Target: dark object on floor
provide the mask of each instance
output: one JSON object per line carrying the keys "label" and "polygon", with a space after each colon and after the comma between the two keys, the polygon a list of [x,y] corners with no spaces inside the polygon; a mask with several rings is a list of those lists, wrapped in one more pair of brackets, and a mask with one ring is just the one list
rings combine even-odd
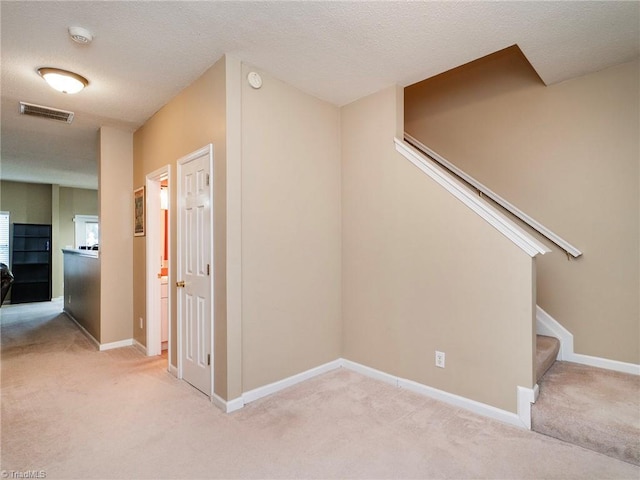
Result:
{"label": "dark object on floor", "polygon": [[0,306],[2,305],[8,292],[10,287],[14,280],[14,276],[7,265],[3,263],[0,263],[0,267],[1,277],[0,281],[1,289]]}

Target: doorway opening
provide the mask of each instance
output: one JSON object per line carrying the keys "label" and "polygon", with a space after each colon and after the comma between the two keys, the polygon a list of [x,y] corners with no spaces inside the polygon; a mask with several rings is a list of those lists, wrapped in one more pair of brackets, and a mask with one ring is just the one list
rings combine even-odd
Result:
{"label": "doorway opening", "polygon": [[147,233],[146,238],[146,349],[147,356],[166,355],[167,361],[167,369],[175,373],[175,369],[171,369],[171,302],[169,284],[169,279],[172,273],[171,268],[170,246],[171,238],[170,232],[171,192],[171,175],[170,166],[168,165],[147,175],[146,182]]}

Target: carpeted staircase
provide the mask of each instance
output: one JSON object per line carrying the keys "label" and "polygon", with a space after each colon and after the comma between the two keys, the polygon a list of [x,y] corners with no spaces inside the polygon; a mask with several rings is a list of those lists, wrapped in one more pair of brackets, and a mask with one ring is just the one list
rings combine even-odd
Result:
{"label": "carpeted staircase", "polygon": [[556,360],[560,347],[560,341],[556,338],[548,336],[537,335],[536,340],[536,381],[538,384],[545,373],[546,373]]}
{"label": "carpeted staircase", "polygon": [[536,403],[532,405],[532,429],[537,432],[640,466],[640,376],[633,375],[562,361],[555,361],[560,345],[556,338],[537,335],[536,376],[539,387],[539,396]]}

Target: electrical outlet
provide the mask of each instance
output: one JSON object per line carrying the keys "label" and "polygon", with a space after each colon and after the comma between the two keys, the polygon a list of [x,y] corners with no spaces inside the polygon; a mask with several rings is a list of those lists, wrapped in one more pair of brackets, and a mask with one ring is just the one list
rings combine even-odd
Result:
{"label": "electrical outlet", "polygon": [[139,317],[139,321],[140,329],[144,328],[143,327],[143,318],[141,317]]}
{"label": "electrical outlet", "polygon": [[445,368],[445,352],[435,351],[435,366],[441,368]]}

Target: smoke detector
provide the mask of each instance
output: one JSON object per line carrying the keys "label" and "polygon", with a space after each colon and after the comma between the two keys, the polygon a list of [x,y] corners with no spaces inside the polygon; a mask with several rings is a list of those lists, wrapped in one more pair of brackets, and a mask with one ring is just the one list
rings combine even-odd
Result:
{"label": "smoke detector", "polygon": [[71,39],[77,43],[84,45],[90,44],[94,36],[88,30],[82,27],[74,26],[68,29]]}

